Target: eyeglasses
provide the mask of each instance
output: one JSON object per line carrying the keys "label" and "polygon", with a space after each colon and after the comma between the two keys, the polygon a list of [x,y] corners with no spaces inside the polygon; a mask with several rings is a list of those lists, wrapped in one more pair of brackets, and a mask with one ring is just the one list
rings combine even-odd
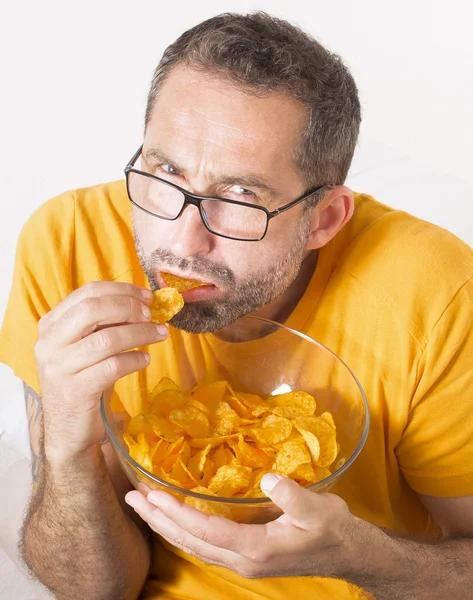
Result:
{"label": "eyeglasses", "polygon": [[227,199],[200,196],[192,193],[172,183],[146,172],[133,168],[142,151],[142,145],[131,159],[125,168],[127,190],[130,201],[138,208],[151,215],[163,219],[171,221],[178,219],[189,204],[198,208],[204,226],[211,233],[224,238],[240,241],[259,241],[263,239],[267,232],[269,221],[280,214],[302,202],[323,189],[324,185],[319,186],[295,200],[271,212],[264,207],[248,203]]}

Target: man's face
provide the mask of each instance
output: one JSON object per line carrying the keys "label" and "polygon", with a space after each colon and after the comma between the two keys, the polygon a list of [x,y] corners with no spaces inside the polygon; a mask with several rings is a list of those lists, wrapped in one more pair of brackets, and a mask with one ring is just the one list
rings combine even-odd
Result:
{"label": "man's face", "polygon": [[[196,194],[249,202],[273,210],[302,195],[305,190],[302,177],[295,164],[295,150],[305,123],[305,110],[294,98],[274,92],[263,98],[247,95],[221,80],[183,68],[176,68],[165,82],[157,99],[145,136],[140,168]],[[174,221],[159,219],[133,207],[133,223],[137,253],[153,290],[165,285],[159,274],[165,272],[207,282],[211,285],[184,293],[185,306],[171,322],[172,326],[194,333],[216,331],[274,301],[291,285],[299,270],[304,257],[310,227],[308,215],[300,204],[270,221],[265,239],[258,242],[235,241],[216,236],[206,230],[196,207],[188,205],[180,218]]]}

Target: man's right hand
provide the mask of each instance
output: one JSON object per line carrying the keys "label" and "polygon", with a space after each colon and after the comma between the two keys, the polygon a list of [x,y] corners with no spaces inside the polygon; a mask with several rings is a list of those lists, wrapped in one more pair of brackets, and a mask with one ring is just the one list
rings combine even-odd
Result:
{"label": "man's right hand", "polygon": [[149,306],[152,300],[152,294],[149,290],[127,283],[105,281],[89,283],[73,292],[38,322],[38,339],[35,349],[43,406],[44,430],[44,450],[48,459],[61,462],[82,455],[98,444],[104,432],[99,410],[99,401],[102,393],[113,386],[118,379],[143,368],[149,364],[149,354],[134,348],[164,340],[168,333],[167,326],[150,323]]}

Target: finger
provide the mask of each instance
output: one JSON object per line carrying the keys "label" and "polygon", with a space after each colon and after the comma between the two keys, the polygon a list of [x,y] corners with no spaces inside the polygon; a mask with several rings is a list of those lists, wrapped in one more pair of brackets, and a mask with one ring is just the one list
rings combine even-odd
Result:
{"label": "finger", "polygon": [[100,281],[96,282],[91,282],[77,289],[70,294],[61,302],[49,312],[40,319],[38,326],[38,332],[40,337],[71,308],[78,303],[87,298],[98,298],[104,296],[129,296],[147,304],[151,304],[153,296],[151,291],[136,285],[124,282]]}
{"label": "finger", "polygon": [[66,313],[51,326],[43,337],[43,341],[47,342],[53,338],[56,347],[72,344],[93,333],[97,328],[106,325],[115,325],[119,323],[138,323],[148,322],[150,318],[149,308],[141,301],[129,296],[107,296],[87,298],[71,307]]}
{"label": "finger", "polygon": [[239,558],[233,552],[225,551],[220,548],[214,547],[198,538],[194,537],[186,531],[182,529],[151,503],[139,492],[130,492],[126,495],[125,500],[155,532],[162,536],[172,545],[207,562],[221,566],[226,566],[233,563]]}
{"label": "finger", "polygon": [[77,385],[86,387],[92,396],[101,392],[102,390],[112,386],[121,378],[139,370],[146,368],[150,362],[150,356],[147,352],[139,351],[129,351],[109,358],[82,371],[77,376],[79,380]]}
{"label": "finger", "polygon": [[86,337],[65,349],[63,359],[63,369],[70,373],[77,373],[108,358],[141,346],[166,340],[168,330],[166,326],[149,323],[141,323],[139,324],[130,324],[103,329]]}
{"label": "finger", "polygon": [[264,475],[260,483],[261,490],[287,515],[291,517],[297,524],[305,529],[310,529],[316,522],[320,522],[323,512],[327,507],[327,500],[322,496],[300,487],[295,481],[272,473]]}
{"label": "finger", "polygon": [[148,495],[148,500],[160,509],[162,513],[170,519],[183,530],[195,537],[213,546],[230,551],[246,558],[251,558],[254,554],[255,547],[265,543],[265,525],[250,525],[238,523],[222,517],[206,515],[195,508],[179,501],[171,495],[161,491],[153,490]]}

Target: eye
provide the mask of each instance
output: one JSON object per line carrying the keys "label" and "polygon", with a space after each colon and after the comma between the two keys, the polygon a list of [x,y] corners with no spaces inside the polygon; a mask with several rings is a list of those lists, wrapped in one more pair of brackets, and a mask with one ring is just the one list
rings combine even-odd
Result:
{"label": "eye", "polygon": [[160,170],[161,169],[167,173],[170,174],[175,175],[179,175],[179,174],[178,170],[173,167],[172,165],[168,164],[163,164],[161,165],[160,166]]}
{"label": "eye", "polygon": [[248,189],[238,185],[235,185],[230,188],[230,192],[231,191],[239,195],[251,196],[255,196],[254,192]]}

